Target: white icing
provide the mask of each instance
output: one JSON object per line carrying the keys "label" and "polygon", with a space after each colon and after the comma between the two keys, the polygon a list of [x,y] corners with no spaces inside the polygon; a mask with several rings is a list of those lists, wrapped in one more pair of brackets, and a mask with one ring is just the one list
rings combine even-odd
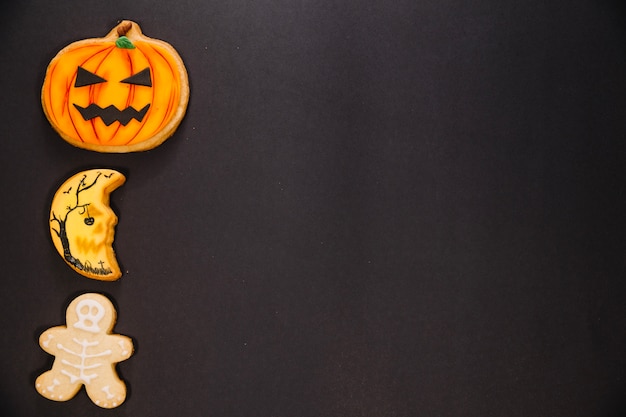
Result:
{"label": "white icing", "polygon": [[[75,310],[77,315],[78,315],[79,321],[74,324],[74,327],[93,333],[97,333],[101,330],[97,323],[105,316],[105,308],[97,301],[89,299],[82,299],[77,305]],[[87,312],[81,311],[87,306]],[[95,312],[92,310],[95,309]]]}
{"label": "white icing", "polygon": [[42,343],[44,347],[48,347],[49,343],[53,337],[51,334],[48,334],[47,336],[47,340]]}
{"label": "white icing", "polygon": [[60,385],[60,383],[56,378],[52,381],[52,385],[46,387],[48,391],[52,392],[56,386]]}
{"label": "white icing", "polygon": [[86,365],[85,362],[87,359],[111,355],[111,350],[106,350],[90,354],[86,353],[88,348],[99,345],[99,341],[90,342],[86,340],[81,341],[73,337],[73,341],[83,348],[80,353],[75,352],[58,343],[57,347],[72,356],[80,359],[80,363],[73,363],[65,359],[61,359],[61,363],[77,370],[80,374],[76,375],[64,369],[60,372],[69,377],[71,383],[75,383],[81,381],[85,384],[89,384],[91,380],[98,377],[97,373],[86,374],[85,371],[95,369],[103,365],[100,363],[95,363],[91,365]]}
{"label": "white icing", "polygon": [[111,399],[115,397],[114,396],[110,391],[110,387],[107,385],[108,386],[104,386],[101,390],[107,395],[107,399]]}

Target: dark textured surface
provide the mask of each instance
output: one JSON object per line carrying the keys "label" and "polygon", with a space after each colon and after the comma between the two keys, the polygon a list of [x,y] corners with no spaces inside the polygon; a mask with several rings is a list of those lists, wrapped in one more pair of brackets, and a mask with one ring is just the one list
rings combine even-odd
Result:
{"label": "dark textured surface", "polygon": [[[626,413],[625,153],[626,129],[626,10],[618,1],[237,1],[32,1],[0,5],[1,62],[0,159],[4,196],[0,211],[4,239],[0,259],[3,270],[0,407],[4,416],[438,416],[620,416]],[[75,40],[106,35],[119,19],[137,20],[146,35],[171,42],[186,63],[192,88],[188,112],[175,136],[153,151],[123,155],[99,154],[71,147],[57,136],[43,115],[39,95],[47,63],[63,47]],[[100,410],[81,392],[68,403],[53,403],[34,390],[34,378],[52,363],[36,340],[45,328],[64,323],[64,310],[73,296],[92,290],[112,297],[120,313],[115,331],[135,338],[137,353],[118,367],[131,389],[127,402],[115,410]],[[110,196],[119,218],[115,246],[125,275],[116,283],[96,282],[73,273],[55,252],[48,234],[48,208],[55,189],[74,172],[103,165],[126,173],[128,182]]]}

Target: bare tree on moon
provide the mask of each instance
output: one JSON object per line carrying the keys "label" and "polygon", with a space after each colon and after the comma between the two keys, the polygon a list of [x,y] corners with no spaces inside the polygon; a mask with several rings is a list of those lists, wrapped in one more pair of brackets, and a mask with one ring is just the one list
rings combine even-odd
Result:
{"label": "bare tree on moon", "polygon": [[[100,267],[93,267],[88,260],[84,263],[72,255],[70,247],[70,242],[67,233],[66,223],[69,215],[77,211],[79,215],[87,214],[85,220],[85,224],[89,226],[94,225],[94,218],[89,216],[88,207],[91,203],[80,203],[80,193],[91,188],[96,184],[102,173],[99,171],[94,180],[89,185],[86,181],[87,177],[86,173],[79,182],[78,186],[75,191],[75,203],[66,207],[66,213],[61,217],[52,211],[52,219],[49,221],[58,223],[58,230],[51,226],[51,230],[59,237],[63,250],[63,256],[66,261],[78,269],[100,275],[106,275],[112,272],[110,268],[105,268],[103,261],[99,261]],[[72,188],[71,186],[69,189],[62,193],[69,194]]]}

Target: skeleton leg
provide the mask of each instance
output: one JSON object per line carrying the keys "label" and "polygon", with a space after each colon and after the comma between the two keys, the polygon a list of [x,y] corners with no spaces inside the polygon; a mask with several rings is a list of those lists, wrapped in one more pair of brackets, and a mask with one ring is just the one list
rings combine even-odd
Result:
{"label": "skeleton leg", "polygon": [[104,408],[113,408],[118,406],[126,399],[126,385],[117,376],[113,368],[111,368],[110,375],[108,371],[99,378],[93,381],[89,384],[85,386],[88,395],[95,404]]}
{"label": "skeleton leg", "polygon": [[74,397],[79,390],[82,384],[80,383],[71,383],[68,377],[55,370],[53,365],[53,369],[41,374],[37,379],[35,385],[38,392],[43,396],[51,400],[58,401],[67,401]]}

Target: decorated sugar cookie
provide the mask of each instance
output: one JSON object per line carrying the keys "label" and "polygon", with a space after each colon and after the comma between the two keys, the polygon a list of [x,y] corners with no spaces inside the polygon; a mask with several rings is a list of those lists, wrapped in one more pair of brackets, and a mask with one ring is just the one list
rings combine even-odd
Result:
{"label": "decorated sugar cookie", "polygon": [[64,182],[54,195],[50,211],[50,219],[49,223],[52,240],[57,251],[69,266],[77,272],[89,278],[107,281],[116,280],[122,275],[118,265],[112,245],[114,240],[114,230],[118,218],[109,206],[109,194],[125,182],[124,174],[111,169],[93,169],[77,173]]}
{"label": "decorated sugar cookie", "polygon": [[111,333],[116,320],[116,312],[110,300],[101,294],[87,293],[74,299],[66,310],[66,326],[57,326],[44,331],[39,338],[39,343],[42,349],[55,357],[51,370],[40,375],[35,382],[36,389],[42,396],[55,401],[66,401],[72,399],[84,384],[89,398],[97,405],[103,408],[113,408],[119,406],[126,398],[126,384],[119,378],[114,365],[129,358],[133,352],[133,340],[126,336]]}
{"label": "decorated sugar cookie", "polygon": [[42,103],[44,112],[51,124],[64,140],[75,146],[93,151],[122,153],[147,150],[156,147],[172,135],[184,116],[189,98],[189,87],[187,73],[182,60],[174,48],[166,42],[144,36],[137,22],[123,21],[105,37],[81,40],[73,43],[61,50],[52,60],[48,66],[42,90]]}

